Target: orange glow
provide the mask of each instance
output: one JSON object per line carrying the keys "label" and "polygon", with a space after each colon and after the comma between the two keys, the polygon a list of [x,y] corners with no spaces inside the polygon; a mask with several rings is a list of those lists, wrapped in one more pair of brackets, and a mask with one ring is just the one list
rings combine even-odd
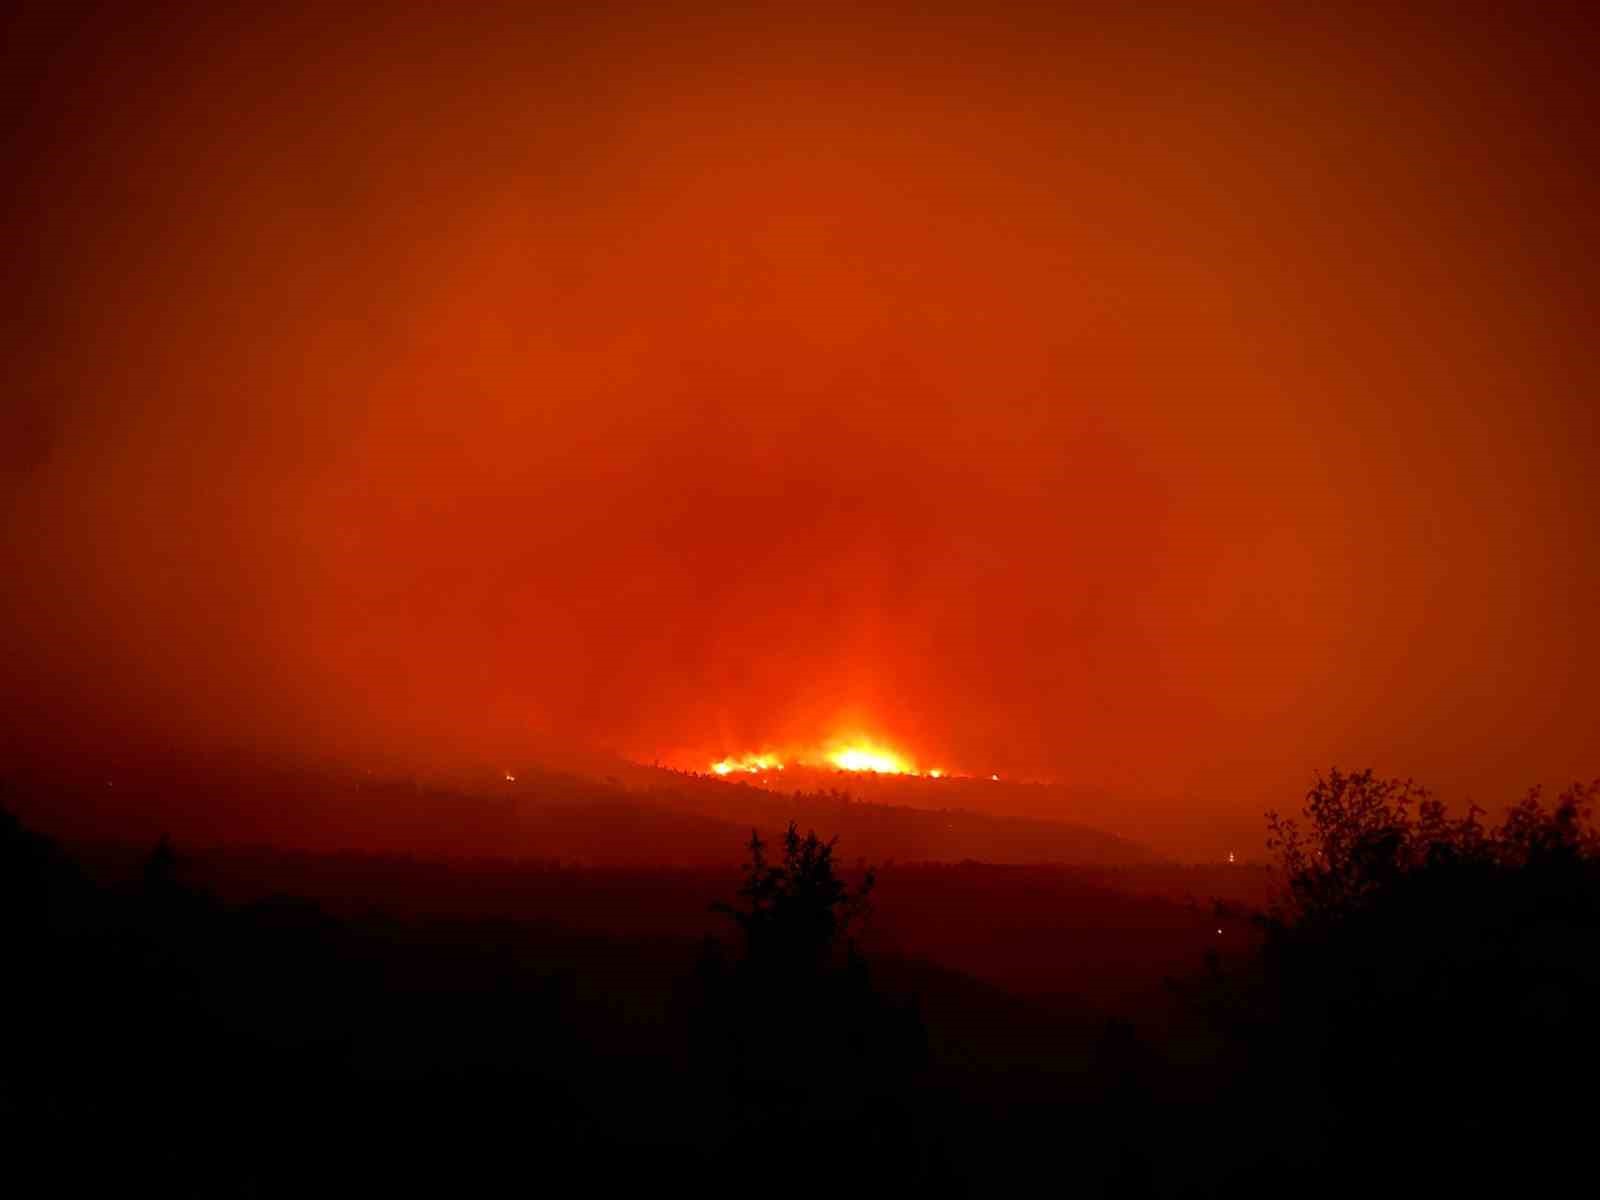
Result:
{"label": "orange glow", "polygon": [[[710,764],[710,772],[723,777],[739,774],[760,774],[770,771],[783,771],[785,761],[808,767],[870,773],[920,775],[913,759],[906,754],[872,739],[860,737],[837,737],[810,749],[786,751],[780,755],[773,753],[755,753],[728,755]],[[943,777],[945,772],[941,770],[929,773],[935,778]]]}
{"label": "orange glow", "polygon": [[853,745],[838,749],[829,754],[828,761],[837,768],[850,771],[864,771],[891,774],[916,774],[914,768],[901,756],[885,749],[868,745],[864,746]]}
{"label": "orange glow", "polygon": [[738,773],[758,774],[770,770],[784,770],[783,763],[773,756],[764,754],[736,757],[727,757],[712,764],[710,768],[713,773],[722,776]]}
{"label": "orange glow", "polygon": [[1600,553],[1600,357],[1591,352],[1593,217],[1600,204],[1600,79],[1578,5],[1466,6],[1446,24],[1366,5],[1261,5],[1259,19],[1127,4],[931,4],[904,20],[852,4],[675,5],[389,5],[382,21],[327,21],[322,7],[293,0],[251,17],[231,6],[163,5],[160,21],[115,4],[7,24],[13,122],[2,147],[11,227],[28,230],[26,254],[8,262],[7,392],[0,423],[0,763],[148,744],[456,773],[529,794],[547,766],[597,763],[615,749],[729,782],[784,784],[902,793],[940,767],[941,802],[1099,826],[1199,861],[1254,857],[1264,809],[1302,790],[1313,764],[1353,762],[1484,797],[1593,775]]}

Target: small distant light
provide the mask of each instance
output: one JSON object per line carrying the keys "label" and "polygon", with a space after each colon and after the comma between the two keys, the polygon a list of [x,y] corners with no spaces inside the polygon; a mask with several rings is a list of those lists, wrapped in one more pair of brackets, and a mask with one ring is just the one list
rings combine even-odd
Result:
{"label": "small distant light", "polygon": [[991,781],[999,781],[999,776],[996,772],[991,775]]}
{"label": "small distant light", "polygon": [[943,777],[943,771],[938,769],[934,769],[929,771],[929,778],[938,779]]}
{"label": "small distant light", "polygon": [[516,776],[510,770],[503,773],[505,781],[510,782],[516,782]]}
{"label": "small distant light", "polygon": [[1223,931],[1220,927],[1216,931],[1219,936],[1222,935]]}
{"label": "small distant light", "polygon": [[1228,863],[1232,864],[1235,863],[1235,854],[1230,851],[1227,858]]}

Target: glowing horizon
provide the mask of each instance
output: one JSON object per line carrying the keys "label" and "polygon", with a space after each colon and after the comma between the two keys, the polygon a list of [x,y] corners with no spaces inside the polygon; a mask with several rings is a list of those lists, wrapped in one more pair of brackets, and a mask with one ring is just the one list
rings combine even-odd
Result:
{"label": "glowing horizon", "polygon": [[785,765],[774,756],[765,754],[757,755],[729,756],[710,764],[710,771],[720,776],[725,776],[735,773],[759,774],[772,770],[782,771]]}
{"label": "glowing horizon", "polygon": [[816,748],[780,754],[772,752],[729,754],[709,764],[708,772],[723,777],[738,774],[763,774],[773,771],[784,771],[786,764],[813,769],[831,769],[856,773],[922,776],[937,779],[948,777],[951,773],[942,767],[922,772],[913,757],[876,739],[861,737],[841,738],[825,741]]}
{"label": "glowing horizon", "polygon": [[840,770],[886,774],[919,774],[913,762],[897,752],[877,744],[866,742],[842,745],[828,754],[826,761]]}

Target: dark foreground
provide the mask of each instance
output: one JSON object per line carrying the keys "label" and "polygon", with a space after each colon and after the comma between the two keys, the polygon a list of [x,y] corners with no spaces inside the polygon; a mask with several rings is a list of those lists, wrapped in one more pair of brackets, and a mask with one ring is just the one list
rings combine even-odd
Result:
{"label": "dark foreground", "polygon": [[[738,871],[719,872],[597,873],[262,854],[121,857],[105,849],[63,848],[6,817],[0,825],[5,1040],[0,1060],[1,1189],[8,1195],[508,1195],[560,1191],[786,1195],[1062,1193],[1093,1196],[1524,1192],[1591,1165],[1582,1140],[1593,1129],[1586,1093],[1600,1065],[1593,1015],[1600,997],[1600,885],[1594,834],[1578,808],[1525,811],[1520,825],[1485,831],[1411,821],[1393,799],[1337,776],[1338,794],[1312,825],[1323,857],[1302,857],[1289,903],[1255,922],[1048,872],[966,867],[898,869],[879,878],[869,926],[845,920],[863,879],[814,858],[769,866],[771,888],[740,896]],[[706,911],[719,898],[738,920]]]}

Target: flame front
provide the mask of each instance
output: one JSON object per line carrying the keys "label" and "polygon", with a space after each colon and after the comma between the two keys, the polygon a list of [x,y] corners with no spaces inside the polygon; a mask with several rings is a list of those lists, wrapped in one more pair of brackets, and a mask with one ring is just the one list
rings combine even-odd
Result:
{"label": "flame front", "polygon": [[916,774],[910,763],[894,752],[878,747],[853,745],[838,749],[828,754],[828,761],[839,769],[851,771],[864,771],[889,774]]}
{"label": "flame front", "polygon": [[760,774],[770,770],[782,771],[785,765],[773,755],[749,755],[736,758],[730,756],[712,764],[710,770],[721,777],[736,773]]}
{"label": "flame front", "polygon": [[[738,774],[762,774],[772,771],[782,771],[786,760],[796,765],[856,772],[914,775],[921,774],[912,759],[901,753],[871,739],[851,737],[835,739],[812,751],[785,752],[782,756],[770,753],[730,755],[710,764],[709,771],[723,777]],[[936,770],[929,773],[932,778],[941,778],[946,772]]]}

